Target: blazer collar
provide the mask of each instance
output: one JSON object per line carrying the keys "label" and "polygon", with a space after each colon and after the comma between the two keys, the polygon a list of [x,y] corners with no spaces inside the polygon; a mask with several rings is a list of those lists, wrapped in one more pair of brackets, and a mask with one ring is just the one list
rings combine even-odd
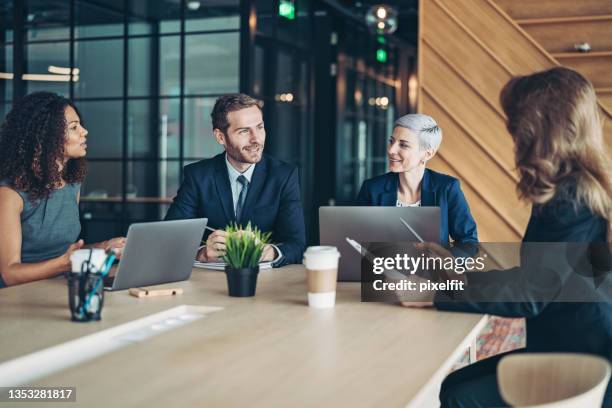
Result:
{"label": "blazer collar", "polygon": [[[235,216],[234,212],[232,195],[227,167],[225,161],[225,152],[215,156],[215,175],[214,180],[216,189],[228,224],[235,221]],[[223,224],[221,228],[226,227]]]}
{"label": "blazer collar", "polygon": [[[225,153],[215,156],[215,176],[214,178],[216,187],[227,222],[237,222],[234,211],[232,194],[230,184],[227,166],[225,160]],[[244,209],[242,216],[242,220],[247,220],[251,219],[252,209],[257,202],[266,179],[267,173],[267,157],[263,155],[261,161],[255,166],[245,201]]]}
{"label": "blazer collar", "polygon": [[254,170],[245,201],[244,210],[243,210],[241,223],[244,224],[246,220],[252,219],[253,209],[258,201],[267,176],[267,158],[264,154],[259,163],[255,166]]}
{"label": "blazer collar", "polygon": [[381,200],[379,205],[384,206],[396,206],[397,200],[397,193],[399,185],[399,177],[398,173],[389,173],[385,183],[385,188],[381,196]]}
{"label": "blazer collar", "polygon": [[432,171],[426,168],[423,177],[421,185],[421,206],[438,206],[437,197],[435,189],[433,185],[435,180],[432,180]]}
{"label": "blazer collar", "polygon": [[[397,193],[399,185],[399,173],[389,173],[385,183],[385,187],[384,191],[381,195],[381,201],[379,205],[384,206],[395,206],[397,201]],[[437,197],[433,183],[431,170],[426,168],[423,177],[421,184],[421,206],[437,206]]]}

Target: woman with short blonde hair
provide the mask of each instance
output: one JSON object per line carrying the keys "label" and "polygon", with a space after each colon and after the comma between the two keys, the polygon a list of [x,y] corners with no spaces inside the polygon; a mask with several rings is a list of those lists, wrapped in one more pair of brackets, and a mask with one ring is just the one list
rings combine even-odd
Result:
{"label": "woman with short blonde hair", "polygon": [[460,181],[452,176],[440,173],[427,168],[428,161],[435,156],[442,141],[442,130],[431,116],[423,114],[408,114],[396,119],[387,149],[389,172],[364,181],[355,204],[362,206],[387,206],[406,207],[435,206],[440,208],[440,222],[439,243],[448,244],[451,237],[455,245],[467,247],[478,242],[477,227],[460,185]]}

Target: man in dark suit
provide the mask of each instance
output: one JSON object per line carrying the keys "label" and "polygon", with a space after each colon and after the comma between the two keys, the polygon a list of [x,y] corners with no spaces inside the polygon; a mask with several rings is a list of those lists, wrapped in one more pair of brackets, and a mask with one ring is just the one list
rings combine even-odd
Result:
{"label": "man in dark suit", "polygon": [[165,218],[170,220],[208,217],[208,225],[216,230],[206,238],[206,245],[198,251],[197,259],[201,261],[216,261],[225,254],[225,227],[233,222],[246,226],[248,222],[265,232],[271,231],[273,244],[265,246],[261,261],[275,261],[275,267],[291,263],[300,263],[305,245],[305,228],[299,187],[297,167],[263,154],[266,135],[262,114],[258,101],[244,94],[230,94],[218,98],[211,114],[214,135],[218,143],[225,147],[225,153],[186,166],[184,170],[184,180]]}

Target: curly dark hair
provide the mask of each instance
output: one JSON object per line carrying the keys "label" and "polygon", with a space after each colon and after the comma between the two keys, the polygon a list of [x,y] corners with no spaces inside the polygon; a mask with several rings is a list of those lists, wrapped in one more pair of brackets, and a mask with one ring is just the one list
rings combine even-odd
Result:
{"label": "curly dark hair", "polygon": [[28,194],[31,201],[48,197],[52,190],[59,188],[63,182],[70,183],[79,183],[84,179],[86,172],[86,162],[84,158],[70,159],[61,171],[57,164],[58,160],[63,160],[64,154],[64,143],[67,132],[67,125],[65,117],[65,108],[70,106],[78,111],[72,102],[66,98],[51,92],[37,92],[27,95],[15,104],[13,108],[7,115],[0,129],[0,180],[8,181],[13,187]]}

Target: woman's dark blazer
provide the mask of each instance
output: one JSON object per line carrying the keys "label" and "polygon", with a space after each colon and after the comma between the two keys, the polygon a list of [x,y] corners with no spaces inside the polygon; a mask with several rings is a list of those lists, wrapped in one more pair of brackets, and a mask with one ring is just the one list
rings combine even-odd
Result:
{"label": "woman's dark blazer", "polygon": [[[439,173],[429,169],[425,169],[421,185],[421,206],[440,206],[440,243],[449,244],[449,234],[456,244],[478,243],[477,227],[471,213],[467,202],[461,189],[459,180],[453,177]],[[390,172],[383,175],[364,181],[356,201],[357,206],[395,206],[397,201],[397,194],[399,183],[399,174]]]}
{"label": "woman's dark blazer", "polygon": [[[527,340],[526,352],[568,352],[591,353],[602,356],[612,362],[612,302],[605,300],[589,302],[549,302],[538,300],[531,301],[493,302],[495,291],[502,291],[507,296],[513,286],[510,282],[515,280],[520,267],[509,270],[492,272],[514,273],[514,278],[507,274],[508,284],[503,285],[499,279],[488,285],[483,280],[481,292],[487,290],[487,302],[483,302],[483,295],[462,298],[464,294],[443,292],[438,292],[434,301],[436,307],[440,310],[483,313],[507,317],[526,317]],[[607,271],[610,267],[610,246],[606,245],[607,229],[607,221],[586,207],[565,199],[555,199],[545,205],[536,206],[535,204],[522,242],[577,243],[600,243],[597,247],[606,251],[607,260],[600,263],[608,265],[601,270]],[[607,406],[612,406],[612,387],[609,385],[606,397]],[[478,275],[487,276],[490,272],[468,275],[468,285],[472,276]],[[610,276],[604,275],[609,285]]]}

